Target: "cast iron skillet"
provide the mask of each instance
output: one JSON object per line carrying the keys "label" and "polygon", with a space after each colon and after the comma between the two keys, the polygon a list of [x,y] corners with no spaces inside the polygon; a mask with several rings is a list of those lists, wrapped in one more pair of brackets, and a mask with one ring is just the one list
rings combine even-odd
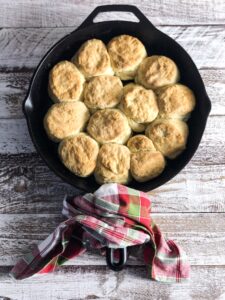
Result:
{"label": "cast iron skillet", "polygon": [[[181,46],[172,39],[154,27],[137,7],[129,5],[107,5],[97,7],[87,18],[80,27],[62,39],[49,50],[38,66],[31,81],[29,91],[23,106],[25,115],[32,140],[37,150],[47,165],[59,176],[68,183],[82,190],[90,192],[96,190],[99,186],[96,182],[93,176],[86,178],[77,177],[64,167],[59,158],[57,152],[57,145],[49,140],[43,128],[43,118],[48,109],[52,104],[47,92],[48,76],[50,69],[58,62],[65,59],[70,60],[73,55],[83,42],[92,38],[98,38],[102,40],[106,43],[113,37],[122,34],[129,34],[138,37],[146,47],[149,55],[156,54],[164,55],[173,59],[177,64],[181,74],[181,82],[188,86],[194,91],[197,101],[196,107],[192,114],[188,124],[190,131],[186,150],[179,157],[174,160],[168,160],[167,165],[163,173],[153,180],[143,183],[139,183],[133,180],[128,186],[143,191],[149,191],[160,186],[168,181],[181,171],[193,156],[200,142],[211,107],[211,104],[206,92],[202,79],[195,65],[190,57]],[[140,21],[140,23],[124,21],[110,21],[97,23],[93,23],[93,19],[101,12],[107,11],[123,11],[132,12]]]}
{"label": "cast iron skillet", "polygon": [[[82,43],[89,39],[96,38],[103,40],[106,44],[113,37],[122,34],[128,34],[138,37],[143,43],[147,49],[148,55],[158,54],[167,56],[173,59],[177,64],[181,74],[181,78],[180,82],[185,84],[194,91],[197,101],[197,105],[188,122],[189,130],[190,131],[186,149],[179,157],[174,160],[168,160],[167,166],[162,174],[153,180],[143,183],[132,181],[129,186],[142,191],[149,191],[160,186],[168,181],[181,171],[193,156],[199,144],[206,125],[207,118],[211,108],[211,104],[206,92],[202,79],[195,65],[190,57],[181,46],[165,34],[156,29],[140,10],[134,6],[128,5],[108,5],[97,7],[77,29],[62,39],[52,47],[39,64],[31,82],[28,94],[23,104],[24,113],[27,120],[30,135],[37,150],[47,165],[59,176],[68,183],[82,190],[90,192],[96,190],[99,186],[96,182],[93,176],[84,179],[76,176],[63,166],[57,154],[57,145],[49,140],[43,128],[43,118],[48,109],[52,104],[47,92],[48,76],[50,69],[58,62],[65,59],[70,60]],[[93,23],[94,18],[100,13],[109,11],[121,11],[132,12],[138,19],[140,23],[123,21],[110,21],[98,23]],[[113,249],[106,249],[106,261],[110,268],[114,270],[121,270],[126,261],[126,249],[120,249],[120,257],[119,262],[114,262],[113,253]]]}

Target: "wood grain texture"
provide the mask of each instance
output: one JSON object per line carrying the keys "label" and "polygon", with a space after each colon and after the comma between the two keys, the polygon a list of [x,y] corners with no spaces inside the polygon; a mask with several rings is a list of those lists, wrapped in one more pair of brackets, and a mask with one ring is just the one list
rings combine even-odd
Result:
{"label": "wood grain texture", "polygon": [[[72,1],[67,0],[63,1],[57,0],[53,1],[41,0],[43,1],[21,0],[12,2],[10,1],[0,0],[2,15],[0,22],[0,27],[39,27],[76,26],[82,22],[92,11],[96,6],[108,4],[115,4],[115,1],[111,0],[106,0],[103,2],[99,0],[92,1],[90,0],[80,1],[82,0]],[[138,6],[147,17],[155,24],[171,24],[175,25],[186,24],[225,24],[225,5],[224,1],[218,0],[204,0],[198,1],[191,5],[190,1],[186,0],[182,1],[176,0],[169,1],[163,0],[157,0],[150,3],[148,0],[134,1],[117,0],[116,4],[132,4]],[[106,20],[110,18],[106,15],[100,19],[102,20]],[[131,19],[123,15],[122,19]],[[114,19],[116,14],[114,13]]]}
{"label": "wood grain texture", "polygon": [[0,295],[4,297],[8,297],[12,300],[16,300],[20,299],[27,300],[35,300],[46,299],[53,300],[57,299],[66,300],[82,300],[80,299],[91,300],[97,299],[106,300],[125,300],[123,299],[135,300],[139,299],[146,300],[152,299],[173,300],[179,300],[177,299],[188,300],[194,299],[201,300],[223,300],[225,296],[225,266],[193,266],[190,281],[177,284],[161,284],[147,279],[146,271],[145,267],[128,267],[124,270],[120,272],[115,272],[108,270],[105,266],[93,267],[86,267],[68,266],[62,268],[55,273],[19,281],[15,283],[7,274],[9,268],[2,267],[0,270]]}
{"label": "wood grain texture", "polygon": [[[175,240],[179,245],[183,247],[188,255],[191,265],[225,265],[225,248],[224,223],[225,213],[215,213],[203,214],[191,213],[180,214],[168,213],[151,214],[153,219],[160,228],[167,238]],[[23,255],[32,248],[33,244],[41,241],[51,233],[62,219],[61,214],[26,214],[18,215],[3,214],[0,219],[0,265],[12,265]],[[90,253],[79,257],[68,262],[69,265],[105,265],[105,258],[98,255],[94,251],[94,254]],[[130,260],[132,265],[138,265],[143,264],[141,252],[133,251],[133,258]],[[10,231],[10,239],[8,234]]]}
{"label": "wood grain texture", "polygon": [[[33,73],[33,69],[25,71],[16,71],[0,72],[0,92],[1,90],[0,103],[1,107],[0,114],[0,119],[6,119],[11,118],[16,119],[24,117],[22,110],[22,103],[27,93],[29,87],[29,83]],[[203,69],[200,72],[206,87],[209,96],[212,102],[212,108],[211,115],[225,115],[225,69],[220,70],[216,69],[207,70]]]}
{"label": "wood grain texture", "polygon": [[[225,240],[224,236],[225,218],[225,153],[225,141],[224,137],[225,127],[225,2],[221,0],[207,0],[195,1],[183,0],[129,1],[129,4],[137,5],[153,24],[180,43],[193,59],[200,71],[212,102],[212,110],[202,142],[194,157],[184,170],[167,184],[151,192],[153,218],[168,238],[174,239],[187,251],[192,265],[191,279],[187,282],[175,285],[159,284],[146,279],[146,272],[139,250],[133,249],[128,261],[128,265],[124,271],[117,273],[110,271],[105,265],[105,258],[100,256],[97,251],[89,252],[69,262],[55,273],[15,283],[7,274],[12,266],[21,256],[46,237],[62,219],[61,213],[62,199],[65,194],[73,195],[80,192],[65,183],[50,171],[37,154],[31,142],[21,108],[22,102],[27,92],[29,82],[35,68],[43,56],[54,43],[77,27],[97,5],[114,4],[112,0],[77,1],[43,0],[39,1],[25,0],[8,1],[0,0],[1,13],[0,24],[0,179],[0,300],[9,300],[102,299],[109,300],[138,299],[187,300],[193,299],[202,300],[225,300]],[[96,21],[114,19],[135,20],[131,14],[109,13],[97,16]],[[116,3],[127,4],[127,1],[120,0]]]}
{"label": "wood grain texture", "polygon": [[[72,196],[80,192],[74,188],[63,182],[60,178],[53,174],[37,155],[28,154],[24,155],[20,154],[18,155],[2,155],[0,159],[0,213],[5,214],[25,214],[60,213],[62,208],[62,200],[65,194]],[[178,213],[187,212],[225,212],[225,199],[224,195],[225,183],[225,171],[224,164],[205,164],[202,157],[202,165],[195,164],[194,159],[187,165],[185,169],[169,182],[149,193],[152,200],[152,209],[154,213],[165,212],[174,212]]]}
{"label": "wood grain texture", "polygon": [[[0,32],[0,61],[1,71],[3,67],[9,69],[16,68],[35,68],[39,62],[52,45],[65,35],[71,32],[74,28],[64,27],[62,28],[10,28],[3,28]],[[212,26],[158,26],[157,28],[175,39],[191,56],[198,68],[225,68],[225,52],[223,51],[225,47],[225,33],[224,26]]]}

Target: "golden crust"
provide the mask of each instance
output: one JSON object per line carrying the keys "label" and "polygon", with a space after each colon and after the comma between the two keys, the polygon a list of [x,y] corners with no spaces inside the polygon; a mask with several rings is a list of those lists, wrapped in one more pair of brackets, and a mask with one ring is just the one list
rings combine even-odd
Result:
{"label": "golden crust", "polygon": [[150,138],[153,142],[156,149],[160,151],[163,155],[171,159],[175,158],[186,148],[186,144],[188,135],[188,127],[186,123],[180,120],[172,119],[158,119],[149,125],[146,130],[146,136]]}
{"label": "golden crust", "polygon": [[193,93],[188,87],[181,84],[173,84],[175,85],[171,85],[160,88],[156,91],[159,110],[159,116],[162,118],[177,118],[182,119],[187,118],[187,117],[194,108],[195,106],[195,97]]}
{"label": "golden crust", "polygon": [[121,81],[118,77],[114,76],[106,75],[102,75],[104,76],[100,76],[92,78],[85,86],[84,93],[84,101],[87,106],[92,109],[98,109],[111,108],[116,106],[120,101],[122,93],[123,86]]}
{"label": "golden crust", "polygon": [[101,184],[111,182],[115,182],[119,183],[124,184],[128,183],[130,178],[129,174],[130,164],[130,153],[129,149],[125,146],[116,144],[104,144],[100,149],[97,161],[97,165],[94,174],[97,182]]}
{"label": "golden crust", "polygon": [[131,173],[135,180],[139,182],[145,182],[158,176],[161,174],[165,167],[165,160],[163,155],[158,151],[139,151],[131,154],[131,161],[130,163],[131,165],[130,169]]}
{"label": "golden crust", "polygon": [[152,142],[149,138],[144,135],[138,134],[140,135],[136,135],[130,138],[127,143],[127,147],[129,148],[131,152],[137,152],[142,150],[143,151],[156,151],[156,150]]}
{"label": "golden crust", "polygon": [[147,126],[147,124],[144,124],[138,123],[133,120],[129,118],[127,118],[128,120],[128,122],[130,126],[133,131],[139,133],[144,132]]}
{"label": "golden crust", "polygon": [[140,40],[135,37],[128,35],[122,35],[115,37],[111,40],[107,46],[112,65],[114,71],[116,75],[120,77],[123,80],[128,80],[134,78],[138,67],[142,61],[147,55],[146,49]]}
{"label": "golden crust", "polygon": [[103,109],[105,110],[100,110],[93,114],[90,119],[87,128],[88,133],[96,140],[101,144],[108,143],[116,143],[123,144],[127,141],[131,134],[131,129],[126,118],[120,110],[116,109]]}
{"label": "golden crust", "polygon": [[90,116],[89,112],[87,108],[84,103],[79,101],[77,102],[64,102],[55,104],[50,107],[44,119],[44,127],[50,139],[56,142],[58,142],[67,137],[76,134],[82,130],[87,122]]}
{"label": "golden crust", "polygon": [[113,71],[111,65],[109,56],[105,45],[101,40],[96,39],[93,39],[86,41],[80,48],[74,56],[73,55],[72,61],[84,75],[86,78],[90,78],[94,76],[105,75],[113,75]]}
{"label": "golden crust", "polygon": [[169,58],[165,56],[160,56],[155,55],[145,58],[143,61],[140,65],[137,72],[137,77],[136,75],[135,81],[143,86],[148,89],[154,89],[167,85],[176,83],[179,79],[179,71],[174,61]]}
{"label": "golden crust", "polygon": [[76,101],[81,100],[82,96],[83,89],[83,85],[85,80],[83,76],[80,72],[75,65],[68,61],[61,61],[54,66],[51,70],[49,74],[49,79],[48,90],[50,98],[55,102],[72,101]]}
{"label": "golden crust", "polygon": [[138,123],[149,123],[151,122],[157,117],[158,113],[158,107],[155,94],[152,90],[148,90],[139,85],[131,83],[131,84],[126,85],[123,90],[123,94],[121,102],[121,106],[123,111],[127,117],[134,121]]}
{"label": "golden crust", "polygon": [[95,170],[96,164],[99,148],[98,143],[94,139],[83,133],[68,138],[63,140],[59,145],[58,152],[62,162],[71,172],[78,176],[82,177],[86,177],[90,175]]}

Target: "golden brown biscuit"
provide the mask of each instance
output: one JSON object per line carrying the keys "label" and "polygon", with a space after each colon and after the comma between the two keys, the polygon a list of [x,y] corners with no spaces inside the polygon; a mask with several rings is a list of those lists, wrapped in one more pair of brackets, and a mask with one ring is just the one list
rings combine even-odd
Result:
{"label": "golden brown biscuit", "polygon": [[87,79],[88,79],[94,76],[105,75],[113,75],[114,73],[112,69],[109,56],[105,45],[101,40],[97,39],[91,39],[84,43],[73,57],[72,62],[74,63]]}
{"label": "golden brown biscuit", "polygon": [[143,60],[138,69],[135,81],[143,86],[148,89],[155,89],[160,87],[178,82],[179,78],[179,71],[174,61],[169,58],[165,56],[160,56],[154,55],[148,57]]}
{"label": "golden brown biscuit", "polygon": [[61,61],[54,66],[51,70],[49,74],[49,79],[48,90],[50,98],[55,102],[72,101],[76,101],[81,100],[82,96],[83,89],[83,85],[85,80],[84,77],[74,64],[68,61]]}
{"label": "golden brown biscuit", "polygon": [[150,139],[144,135],[138,134],[140,135],[136,135],[130,138],[127,143],[127,147],[129,148],[131,152],[137,152],[142,150],[143,151],[156,151],[154,145]]}
{"label": "golden brown biscuit", "polygon": [[[144,132],[148,124],[146,124],[138,123],[126,116],[128,121],[129,125],[133,131],[139,133]],[[123,109],[121,102],[120,103],[117,108],[123,112],[124,114]]]}
{"label": "golden brown biscuit", "polygon": [[181,84],[174,84],[167,86],[163,87],[156,90],[158,104],[159,110],[159,117],[164,118],[172,118],[187,119],[188,116],[195,106],[195,97],[193,93],[188,87]]}
{"label": "golden brown biscuit", "polygon": [[153,122],[147,127],[146,132],[146,136],[150,138],[153,142],[156,149],[160,151],[163,155],[171,159],[175,158],[186,148],[186,144],[188,135],[188,127],[186,123],[180,120],[176,119],[158,119]]}
{"label": "golden brown biscuit", "polygon": [[83,102],[77,101],[79,102],[64,102],[55,104],[50,107],[44,119],[44,127],[50,139],[56,142],[58,142],[67,137],[76,134],[82,130],[85,126],[90,116],[89,112],[87,108]]}
{"label": "golden brown biscuit", "polygon": [[125,116],[120,110],[116,109],[105,109],[103,110],[99,110],[92,115],[89,121],[87,128],[88,133],[97,141],[102,144],[107,143],[114,143],[123,144],[127,141],[131,134],[131,129]]}
{"label": "golden brown biscuit", "polygon": [[122,110],[127,117],[135,122],[140,123],[149,123],[151,122],[157,117],[158,113],[158,107],[155,94],[152,90],[148,90],[139,85],[131,83],[131,84],[126,85],[123,90],[123,94],[121,102],[121,106]]}
{"label": "golden brown biscuit", "polygon": [[152,142],[149,138],[144,135],[136,135],[128,140],[127,146],[131,152],[130,171],[134,179],[140,182],[145,182],[156,177],[161,174],[165,167],[165,160],[163,156],[160,152],[156,150]]}
{"label": "golden brown biscuit", "polygon": [[84,133],[80,133],[76,135],[65,139],[59,144],[58,152],[61,160],[64,165],[73,173],[78,176],[82,177],[86,177],[90,175],[95,170],[96,164],[99,148],[98,143],[93,139]]}
{"label": "golden brown biscuit", "polygon": [[130,126],[133,131],[139,133],[144,132],[147,126],[147,124],[144,124],[138,123],[133,120],[129,118],[127,118],[128,120],[128,122]]}
{"label": "golden brown biscuit", "polygon": [[124,184],[128,183],[130,178],[129,174],[130,164],[130,153],[129,149],[125,146],[116,144],[104,144],[100,149],[94,174],[97,182],[100,184],[106,183],[113,182]]}
{"label": "golden brown biscuit", "polygon": [[163,155],[158,151],[144,151],[142,150],[131,154],[130,169],[132,175],[135,180],[139,182],[145,182],[158,176],[161,174],[165,167],[165,160]]}
{"label": "golden brown biscuit", "polygon": [[85,85],[84,94],[84,101],[88,108],[92,109],[98,109],[111,108],[116,106],[120,101],[122,93],[123,87],[121,80],[118,77],[114,76],[104,75],[102,76],[98,76],[93,78]]}
{"label": "golden brown biscuit", "polygon": [[111,40],[107,46],[111,61],[113,69],[116,75],[120,77],[123,80],[127,80],[132,79],[136,76],[137,69],[142,61],[147,55],[146,49],[140,40],[135,37],[128,35],[122,35],[115,37]]}

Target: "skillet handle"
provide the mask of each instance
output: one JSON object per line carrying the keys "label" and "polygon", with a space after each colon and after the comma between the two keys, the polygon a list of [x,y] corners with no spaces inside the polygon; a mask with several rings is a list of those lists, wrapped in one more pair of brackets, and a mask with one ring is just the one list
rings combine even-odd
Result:
{"label": "skillet handle", "polygon": [[130,5],[103,5],[95,8],[91,13],[85,20],[77,29],[82,29],[91,25],[93,25],[94,22],[93,21],[96,16],[100,13],[107,12],[111,12],[115,11],[122,12],[129,12],[133,13],[139,20],[141,24],[146,23],[148,26],[151,25],[153,26],[151,22],[148,19],[136,6]]}
{"label": "skillet handle", "polygon": [[127,248],[121,248],[117,249],[119,252],[119,261],[117,262],[114,261],[114,253],[115,249],[111,248],[106,248],[106,261],[109,268],[114,271],[121,271],[123,268],[127,260]]}

